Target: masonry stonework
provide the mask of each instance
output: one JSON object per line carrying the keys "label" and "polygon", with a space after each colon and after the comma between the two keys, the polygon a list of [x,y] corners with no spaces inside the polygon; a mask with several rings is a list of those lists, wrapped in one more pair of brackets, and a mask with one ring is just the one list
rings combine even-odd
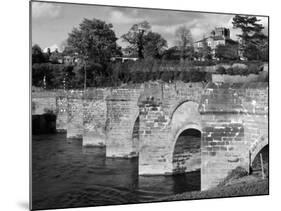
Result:
{"label": "masonry stonework", "polygon": [[268,108],[267,99],[268,88],[267,84],[250,83],[248,84],[224,84],[220,85],[214,84],[209,84],[205,88],[204,94],[202,96],[199,110],[202,116],[202,126],[201,163],[201,189],[204,190],[214,187],[220,183],[228,174],[232,170],[239,166],[249,171],[250,165],[250,161],[251,147],[255,142],[259,142],[260,137],[267,137],[267,126],[268,122],[267,109]]}
{"label": "masonry stonework", "polygon": [[83,146],[105,146],[106,136],[106,113],[107,115],[106,97],[110,94],[110,90],[108,89],[89,89],[84,93],[83,108]]}
{"label": "masonry stonework", "polygon": [[83,92],[78,90],[76,91],[72,90],[68,92],[67,99],[67,116],[68,114],[67,123],[67,138],[76,138],[81,139],[83,134]]}
{"label": "masonry stonework", "polygon": [[[198,112],[198,105],[203,87],[203,83],[181,83],[169,84],[165,83],[161,84],[155,83],[146,86],[139,99],[140,115],[140,128],[139,169],[139,174],[144,175],[171,174],[175,173],[173,165],[173,160],[174,150],[177,138],[184,129],[192,128],[200,130],[201,125],[200,116]],[[192,170],[186,167],[186,171],[190,171]]]}
{"label": "masonry stonework", "polygon": [[107,129],[106,138],[106,157],[120,157],[127,158],[134,157],[138,156],[138,151],[136,143],[133,138],[134,126],[139,114],[139,109],[137,104],[137,100],[139,96],[142,89],[141,87],[139,88],[124,88],[112,89],[111,94],[106,98],[107,108],[107,112],[106,131]]}
{"label": "masonry stonework", "polygon": [[159,175],[183,173],[201,169],[201,189],[206,190],[217,185],[234,169],[239,166],[249,171],[253,161],[261,149],[268,145],[268,83],[227,84],[215,83],[186,83],[180,82],[168,83],[151,82],[132,87],[97,89],[89,89],[85,92],[75,90],[32,93],[32,116],[49,114],[56,115],[56,131],[67,130],[67,138],[83,138],[83,146],[106,146],[106,157],[114,157],[129,158],[139,156],[139,175]]}

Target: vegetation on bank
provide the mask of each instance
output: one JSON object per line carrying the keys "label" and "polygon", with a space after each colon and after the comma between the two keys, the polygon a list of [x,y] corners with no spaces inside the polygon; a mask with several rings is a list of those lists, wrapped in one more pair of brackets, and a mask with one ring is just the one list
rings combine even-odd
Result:
{"label": "vegetation on bank", "polygon": [[[265,177],[263,180],[260,172],[257,174],[251,174],[245,169],[239,166],[232,170],[223,181],[219,183],[217,187],[204,191],[195,191],[178,194],[165,198],[165,200],[177,200],[198,199],[211,198],[230,197],[241,196],[260,195],[264,195],[269,194],[268,171],[266,171]],[[265,164],[268,165],[268,160]]]}
{"label": "vegetation on bank", "polygon": [[260,195],[264,195],[269,194],[268,186],[269,187],[268,179],[252,179],[251,177],[250,181],[245,180],[231,185],[217,187],[209,190],[203,191],[195,191],[178,194],[162,199],[166,201],[179,200],[203,199],[212,198],[232,197],[243,196]]}

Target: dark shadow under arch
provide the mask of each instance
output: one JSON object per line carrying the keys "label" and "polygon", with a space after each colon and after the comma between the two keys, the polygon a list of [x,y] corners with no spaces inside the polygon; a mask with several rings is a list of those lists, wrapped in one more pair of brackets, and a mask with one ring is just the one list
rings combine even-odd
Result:
{"label": "dark shadow under arch", "polygon": [[259,151],[253,159],[253,161],[251,167],[251,173],[255,175],[261,176],[261,155],[262,157],[263,163],[265,176],[268,177],[269,159],[269,145],[267,144]]}
{"label": "dark shadow under arch", "polygon": [[173,166],[173,174],[183,174],[183,173],[195,171],[200,170],[201,160],[200,145],[201,147],[201,132],[197,129],[192,128],[188,128],[180,133],[180,135],[178,136],[174,147],[172,164]]}
{"label": "dark shadow under arch", "polygon": [[140,123],[140,119],[138,115],[137,117],[134,124],[133,128],[132,137],[133,150],[135,153],[137,157],[139,153],[139,142],[140,134],[139,136]]}

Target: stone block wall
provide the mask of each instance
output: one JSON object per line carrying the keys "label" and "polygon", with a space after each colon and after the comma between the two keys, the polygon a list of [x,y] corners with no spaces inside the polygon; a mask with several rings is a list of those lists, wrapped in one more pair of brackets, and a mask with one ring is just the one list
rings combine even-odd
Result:
{"label": "stone block wall", "polygon": [[46,91],[42,92],[33,92],[31,95],[32,101],[31,99],[32,115],[40,115],[48,113],[52,113],[55,114],[56,112],[56,92],[49,91]]}
{"label": "stone block wall", "polygon": [[142,88],[122,88],[117,89],[112,89],[111,94],[106,98],[107,108],[107,115],[106,128],[107,132],[106,137],[106,157],[123,157],[127,158],[134,157],[138,155],[138,151],[137,146],[133,140],[133,136],[134,126],[139,114],[139,109],[137,103]]}
{"label": "stone block wall", "polygon": [[82,138],[83,132],[83,91],[75,90],[69,90],[67,96],[67,138]]}
{"label": "stone block wall", "polygon": [[250,153],[251,145],[261,136],[267,136],[267,99],[268,85],[263,83],[251,83],[247,84],[208,84],[202,97],[199,109],[202,116],[202,123],[201,164],[201,189],[204,190],[211,188],[217,185],[234,169],[239,166],[249,171],[250,165]]}
{"label": "stone block wall", "polygon": [[[140,139],[139,162],[139,175],[145,175],[150,174],[154,175],[161,174],[173,174],[173,153],[174,151],[176,130],[173,126],[172,120],[175,110],[183,103],[187,101],[192,101],[199,102],[203,88],[203,83],[192,83],[186,84],[181,82],[173,84],[160,83],[151,84],[147,84],[139,99],[140,117]],[[186,116],[188,120],[191,116]],[[183,127],[186,125],[182,125],[179,127]],[[181,128],[177,128],[179,131]]]}
{"label": "stone block wall", "polygon": [[105,146],[106,132],[106,119],[107,109],[106,102],[105,98],[110,94],[110,89],[89,89],[85,92],[84,96],[83,105],[83,146]]}
{"label": "stone block wall", "polygon": [[56,106],[57,110],[56,115],[57,113],[56,124],[56,131],[59,132],[66,132],[67,130],[68,113],[67,112],[68,107],[67,92],[65,91],[58,93],[56,99]]}

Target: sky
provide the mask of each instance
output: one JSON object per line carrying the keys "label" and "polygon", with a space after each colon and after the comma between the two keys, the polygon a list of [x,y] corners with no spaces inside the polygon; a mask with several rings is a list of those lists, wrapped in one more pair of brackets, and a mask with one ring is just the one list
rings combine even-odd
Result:
{"label": "sky", "polygon": [[[175,45],[175,30],[179,27],[184,25],[190,29],[194,41],[201,39],[204,36],[208,36],[215,27],[226,27],[230,29],[231,37],[233,39],[237,39],[237,34],[241,32],[237,29],[233,29],[232,22],[234,15],[228,14],[218,14],[197,12],[181,11],[176,11],[149,9],[144,9],[106,6],[69,4],[42,2],[32,2],[32,44],[37,44],[43,49],[50,47],[52,51],[57,48],[61,51],[68,36],[74,27],[78,27],[84,18],[91,19],[96,18],[112,24],[117,38],[119,38],[129,30],[133,24],[141,22],[145,20],[149,22],[151,26],[151,31],[159,33],[168,41],[168,47],[171,47]],[[265,17],[258,17],[265,28],[263,33],[268,34],[268,19]],[[120,46],[125,47],[127,44],[120,39],[116,40]]]}

